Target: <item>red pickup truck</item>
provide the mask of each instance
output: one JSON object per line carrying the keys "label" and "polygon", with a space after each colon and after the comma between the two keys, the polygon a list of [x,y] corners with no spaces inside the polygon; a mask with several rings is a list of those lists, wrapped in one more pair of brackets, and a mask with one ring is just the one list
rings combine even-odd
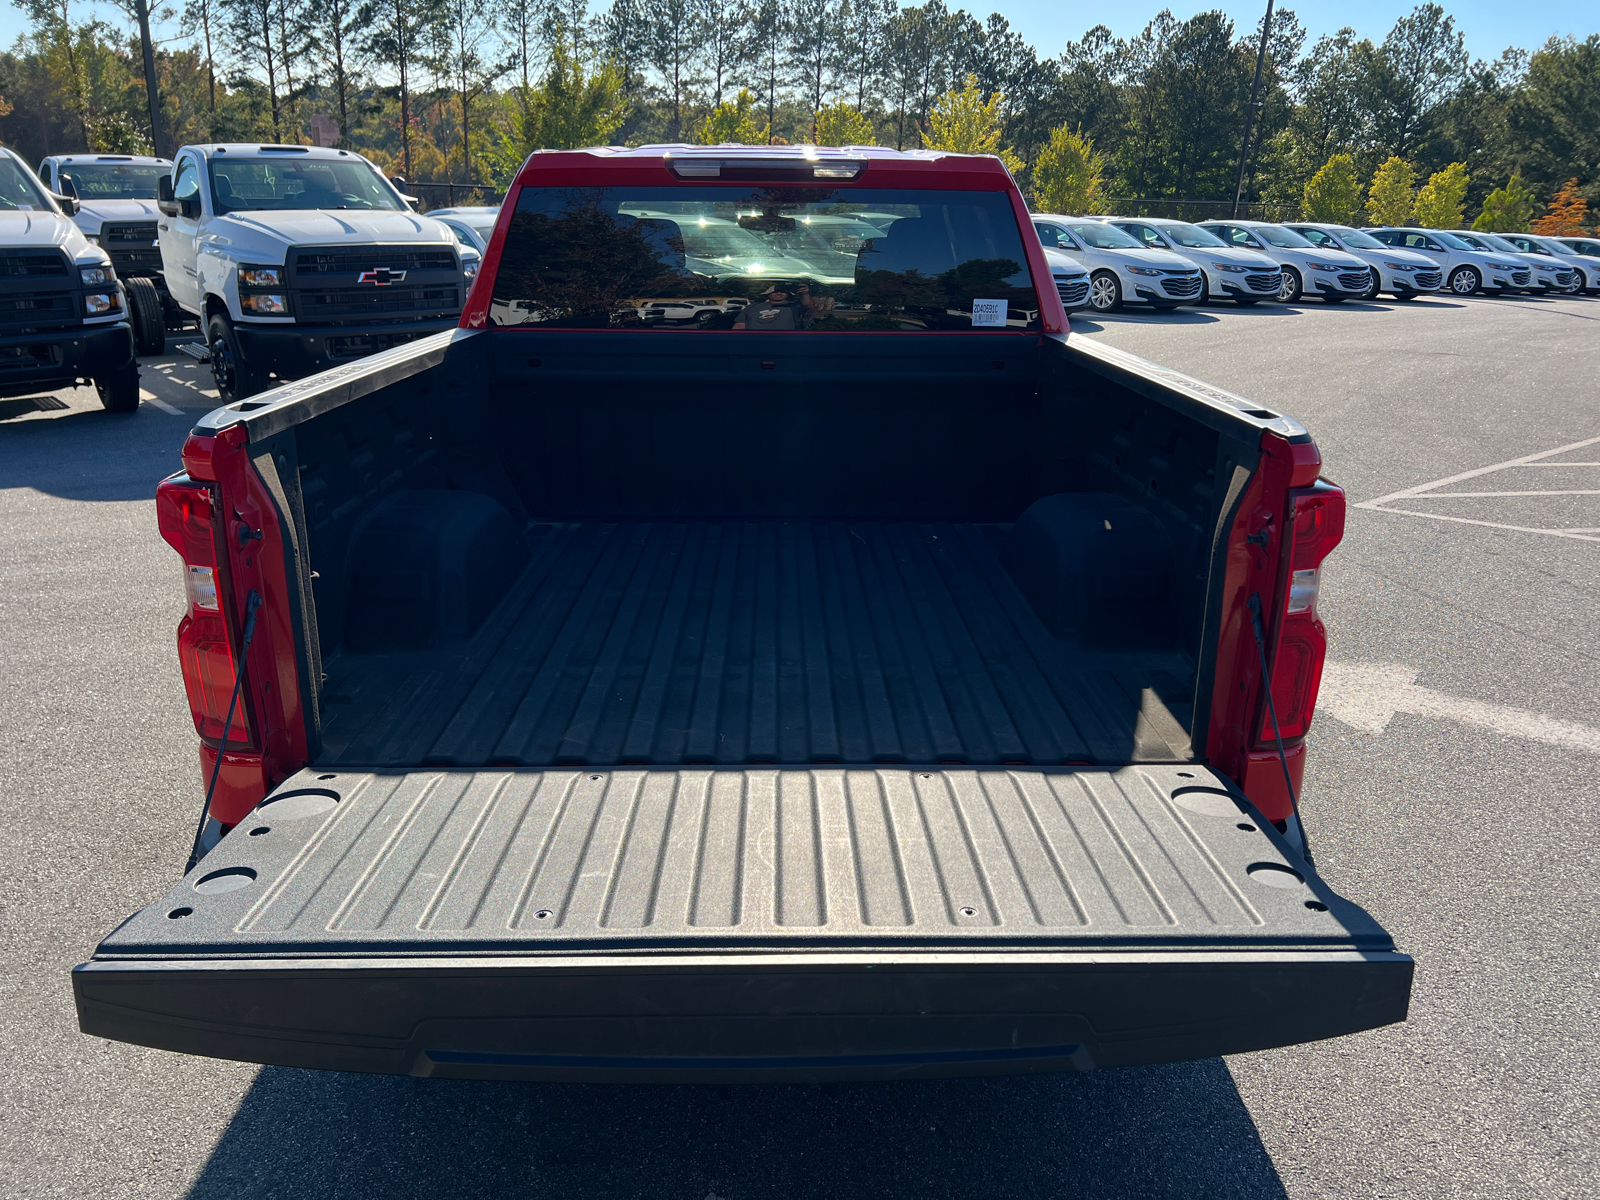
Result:
{"label": "red pickup truck", "polygon": [[318,1068],[483,1078],[675,1080],[838,1079],[1074,1069],[1209,1056],[1339,1035],[1405,1019],[1413,966],[1376,922],[1321,881],[1307,853],[1295,801],[1326,645],[1316,606],[1320,564],[1341,538],[1346,502],[1294,420],[1069,332],[1061,303],[1017,186],[997,160],[929,152],[674,146],[536,153],[511,188],[459,328],[216,410],[197,425],[156,500],[161,533],[185,561],[189,603],[177,639],[207,793],[190,870],[166,897],[122,923],[72,976],[84,1032],[187,1053]]}

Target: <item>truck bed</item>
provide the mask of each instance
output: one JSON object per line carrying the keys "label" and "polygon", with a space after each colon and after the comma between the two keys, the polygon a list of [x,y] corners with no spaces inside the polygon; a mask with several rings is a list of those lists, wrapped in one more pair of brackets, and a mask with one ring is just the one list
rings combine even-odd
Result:
{"label": "truck bed", "polygon": [[1190,758],[1188,705],[1193,663],[1183,652],[1091,652],[1049,633],[999,561],[1007,525],[795,521],[534,522],[528,538],[534,559],[471,640],[442,652],[340,654],[326,661],[322,763],[331,767],[440,765],[933,763],[1014,764],[1173,762]]}
{"label": "truck bed", "polygon": [[1095,769],[872,768],[349,772],[308,770],[289,780],[163,899],[125,922],[73,976],[85,1031],[153,1046],[261,1062],[415,1074],[554,1079],[840,1078],[1091,1067],[1211,1055],[1329,1036],[1403,1019],[1412,966],[1366,913],[1336,896],[1228,784],[1202,766]]}

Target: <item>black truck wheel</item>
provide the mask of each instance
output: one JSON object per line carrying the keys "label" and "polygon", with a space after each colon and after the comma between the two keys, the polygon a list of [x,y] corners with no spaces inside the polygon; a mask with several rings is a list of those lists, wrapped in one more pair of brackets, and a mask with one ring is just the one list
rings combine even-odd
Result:
{"label": "black truck wheel", "polygon": [[131,277],[123,281],[128,300],[134,335],[136,355],[156,355],[164,352],[166,341],[165,317],[161,298],[152,281],[144,277]]}
{"label": "black truck wheel", "polygon": [[94,377],[94,382],[101,404],[107,411],[117,413],[132,413],[138,409],[140,402],[139,372],[136,362],[131,360],[108,375]]}
{"label": "black truck wheel", "polygon": [[244,399],[262,390],[265,385],[263,377],[246,365],[241,354],[237,337],[230,320],[225,314],[216,313],[207,322],[207,342],[209,347],[213,377],[223,403],[228,404]]}

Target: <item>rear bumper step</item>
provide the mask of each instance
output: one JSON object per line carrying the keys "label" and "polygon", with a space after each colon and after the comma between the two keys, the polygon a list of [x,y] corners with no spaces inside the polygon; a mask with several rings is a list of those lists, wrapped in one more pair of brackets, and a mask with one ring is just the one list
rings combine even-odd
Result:
{"label": "rear bumper step", "polygon": [[698,956],[649,961],[602,959],[239,961],[85,964],[73,974],[82,1028],[85,1033],[188,1053],[281,1065],[424,1076],[545,1080],[694,1081],[895,1078],[1081,1069],[1208,1057],[1342,1035],[1405,1019],[1412,961],[1394,953],[1213,953]]}
{"label": "rear bumper step", "polygon": [[282,1065],[414,1075],[509,1079],[695,1081],[889,1078],[1078,1069],[1197,1058],[1337,1036],[1406,1019],[1413,965],[1364,912],[1335,895],[1219,776],[1182,764],[1106,770],[855,769],[305,772],[281,786],[162,901],[127,920],[73,976],[81,1028],[89,1034],[182,1052]]}

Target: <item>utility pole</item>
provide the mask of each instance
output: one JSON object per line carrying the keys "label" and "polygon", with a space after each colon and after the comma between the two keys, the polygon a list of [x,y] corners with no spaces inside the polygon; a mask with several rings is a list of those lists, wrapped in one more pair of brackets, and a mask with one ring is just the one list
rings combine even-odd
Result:
{"label": "utility pole", "polygon": [[152,147],[156,156],[165,157],[153,47],[150,28],[148,0],[133,0],[135,15],[139,26],[146,88],[151,121]]}
{"label": "utility pole", "polygon": [[1243,191],[1253,125],[1260,106],[1259,95],[1273,12],[1273,0],[1267,0],[1266,14],[1262,27],[1261,37],[1250,100],[1246,115],[1235,196],[1233,202],[1231,216],[1237,219]]}

